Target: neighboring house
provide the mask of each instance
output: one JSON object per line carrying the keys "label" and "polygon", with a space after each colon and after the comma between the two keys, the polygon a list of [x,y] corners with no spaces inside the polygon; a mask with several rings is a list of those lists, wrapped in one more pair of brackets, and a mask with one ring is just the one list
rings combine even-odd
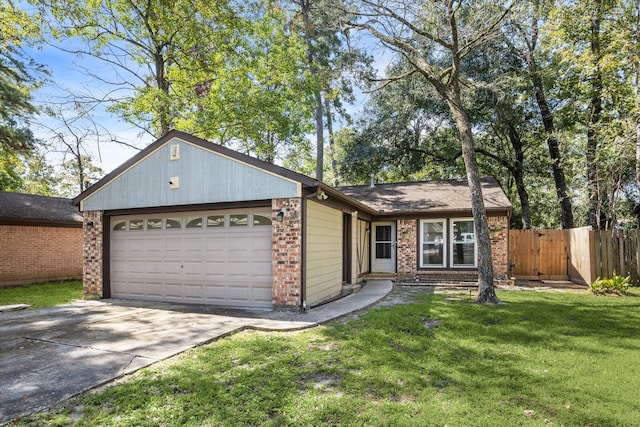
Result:
{"label": "neighboring house", "polygon": [[82,278],[83,261],[82,256],[83,227],[82,216],[72,204],[70,199],[0,191],[0,286],[5,286],[50,281]]}
{"label": "neighboring house", "polygon": [[[385,272],[413,279],[424,272],[474,273],[475,269],[475,242],[466,187],[460,182],[438,184],[439,191],[448,186],[459,196],[440,191],[442,202],[432,198],[430,183],[418,183],[346,188],[342,191],[308,177],[178,131],[172,131],[149,146],[74,199],[84,216],[85,294],[94,296],[271,309],[275,307],[310,307],[341,296],[344,284],[356,283],[372,272]],[[486,188],[498,278],[507,276],[508,221],[511,205],[494,181],[485,181]],[[462,258],[448,252],[462,244]],[[456,197],[458,204],[438,210],[438,202],[445,206]],[[449,233],[463,232],[458,238]]]}

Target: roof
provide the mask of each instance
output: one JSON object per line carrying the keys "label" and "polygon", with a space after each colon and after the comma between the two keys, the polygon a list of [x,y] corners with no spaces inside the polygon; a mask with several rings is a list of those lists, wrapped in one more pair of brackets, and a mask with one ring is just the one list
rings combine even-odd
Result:
{"label": "roof", "polygon": [[55,197],[0,191],[0,223],[44,225],[59,225],[76,226],[81,227],[83,219],[76,206],[72,206],[71,199],[59,197]]}
{"label": "roof", "polygon": [[[346,186],[336,188],[341,192],[378,211],[381,215],[394,214],[416,214],[469,212],[471,208],[471,198],[467,180],[447,180],[445,181],[429,181],[383,184],[356,186]],[[507,211],[512,211],[512,205],[494,178],[482,178],[481,183],[486,212]]]}

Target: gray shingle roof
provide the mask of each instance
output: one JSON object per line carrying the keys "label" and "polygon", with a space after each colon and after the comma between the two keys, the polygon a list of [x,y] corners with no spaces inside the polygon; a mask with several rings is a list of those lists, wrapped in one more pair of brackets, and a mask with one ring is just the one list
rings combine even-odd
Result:
{"label": "gray shingle roof", "polygon": [[[419,214],[469,212],[472,208],[467,180],[448,180],[442,181],[413,182],[386,184],[376,184],[374,188],[368,185],[337,187],[338,190],[371,207],[383,214]],[[483,178],[481,182],[485,206],[488,212],[503,211],[510,211],[513,207],[494,178]]]}
{"label": "gray shingle roof", "polygon": [[19,193],[0,191],[0,223],[29,224],[66,224],[72,226],[82,226],[82,217],[77,207],[72,205],[71,199],[58,197],[52,197]]}

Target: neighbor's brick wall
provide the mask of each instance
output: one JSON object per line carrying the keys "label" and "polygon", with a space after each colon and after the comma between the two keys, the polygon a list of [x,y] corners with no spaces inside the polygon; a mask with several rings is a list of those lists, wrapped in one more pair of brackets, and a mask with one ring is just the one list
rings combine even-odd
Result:
{"label": "neighbor's brick wall", "polygon": [[397,222],[397,273],[399,280],[406,280],[415,278],[418,263],[417,256],[417,244],[418,236],[417,225],[418,221],[414,219],[402,219]]}
{"label": "neighbor's brick wall", "polygon": [[87,211],[83,212],[84,224],[91,222],[95,224],[91,227],[84,226],[83,245],[83,257],[84,261],[83,278],[83,287],[85,298],[99,298],[103,296],[103,211]]}
{"label": "neighbor's brick wall", "polygon": [[[276,307],[299,307],[301,303],[302,269],[302,237],[301,198],[272,199],[272,304]],[[283,210],[285,214],[282,222],[278,222],[277,214]]]}
{"label": "neighbor's brick wall", "polygon": [[491,242],[492,258],[493,262],[494,278],[502,280],[508,278],[509,257],[508,255],[509,243],[508,239],[509,233],[509,220],[507,216],[488,216],[488,223],[489,231]]}
{"label": "neighbor's brick wall", "polygon": [[79,279],[82,275],[82,228],[8,225],[0,225],[0,286],[34,283],[53,280]]}

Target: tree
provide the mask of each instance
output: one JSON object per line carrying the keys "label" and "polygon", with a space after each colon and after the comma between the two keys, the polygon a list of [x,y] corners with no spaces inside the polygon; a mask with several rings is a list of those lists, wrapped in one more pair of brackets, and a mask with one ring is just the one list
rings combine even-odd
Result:
{"label": "tree", "polygon": [[[549,6],[545,0],[539,2],[537,1],[525,2],[515,19],[509,21],[505,32],[505,37],[514,53],[521,57],[526,67],[526,74],[530,80],[546,137],[546,142],[551,160],[551,166],[556,190],[556,194],[560,209],[562,228],[566,229],[574,227],[572,202],[569,194],[562,153],[560,147],[553,110],[548,101],[546,81],[551,78],[545,74],[545,67],[539,64],[540,48],[540,24],[545,18],[549,11]],[[551,69],[559,71],[555,68]]]}
{"label": "tree", "polygon": [[43,15],[51,17],[53,35],[76,41],[76,46],[62,49],[81,56],[90,56],[103,62],[111,71],[106,77],[86,68],[83,72],[111,89],[104,94],[77,101],[93,103],[107,103],[111,111],[156,138],[174,128],[186,131],[222,144],[234,144],[238,148],[270,161],[275,158],[274,148],[279,144],[286,145],[299,143],[308,130],[309,115],[308,94],[312,85],[298,70],[305,53],[301,41],[287,29],[285,12],[276,3],[178,0],[173,2],[122,0],[71,3],[61,0],[31,0],[38,4]]}
{"label": "tree", "polygon": [[351,83],[347,75],[355,70],[356,74],[368,69],[371,59],[360,50],[349,46],[345,35],[340,27],[341,7],[336,7],[333,0],[290,0],[295,7],[294,16],[294,28],[302,37],[306,44],[306,66],[315,84],[313,89],[315,117],[316,141],[316,179],[322,181],[324,176],[324,139],[325,122],[328,131],[330,164],[333,176],[337,177],[334,150],[334,110],[345,115],[342,105],[342,100],[351,100],[353,96]]}
{"label": "tree", "polygon": [[[397,2],[361,0],[349,23],[352,27],[366,31],[396,53],[403,56],[413,67],[408,74],[418,73],[424,77],[446,103],[456,123],[461,141],[463,158],[465,165],[469,187],[478,248],[478,296],[476,301],[480,303],[498,303],[493,284],[493,274],[490,239],[486,211],[483,198],[475,149],[471,119],[463,102],[463,60],[472,54],[492,36],[508,12],[509,8],[503,8],[492,2],[481,1],[470,3],[456,0]],[[387,77],[388,82],[404,79],[406,75]]]}
{"label": "tree", "polygon": [[25,55],[22,49],[23,44],[34,40],[39,34],[38,20],[33,20],[27,13],[16,8],[11,1],[0,4],[0,150],[10,152],[14,154],[25,153],[34,148],[35,139],[28,127],[28,120],[36,110],[32,102],[32,92],[39,84],[39,79],[44,71],[43,67],[37,65]]}

